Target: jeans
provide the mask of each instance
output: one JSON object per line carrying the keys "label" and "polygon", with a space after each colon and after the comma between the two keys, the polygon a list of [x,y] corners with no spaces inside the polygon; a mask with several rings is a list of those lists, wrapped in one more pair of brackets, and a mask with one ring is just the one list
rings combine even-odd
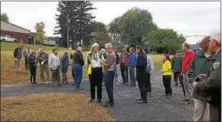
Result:
{"label": "jeans", "polygon": [[[188,98],[185,96],[185,98],[190,99],[192,95],[191,95],[191,90],[192,90],[191,84],[189,83],[189,79],[186,73],[185,74],[183,74],[183,86],[185,90],[185,93],[187,93],[188,96]],[[185,94],[186,95],[186,94]]]}
{"label": "jeans", "polygon": [[129,71],[130,69],[130,77],[131,85],[136,85],[135,71],[135,67],[130,66],[129,69],[130,67]]}
{"label": "jeans", "polygon": [[79,89],[80,85],[82,78],[82,66],[79,64],[73,64],[72,67],[72,74],[74,81],[74,85],[77,89],[78,87]]}
{"label": "jeans", "polygon": [[118,64],[116,64],[114,68],[114,75],[115,81],[118,81]]}
{"label": "jeans", "polygon": [[122,62],[120,65],[121,73],[124,85],[126,83],[128,83],[128,66],[126,67]]}
{"label": "jeans", "polygon": [[105,86],[107,94],[109,99],[109,103],[112,104],[114,104],[113,91],[113,85],[114,75],[114,71],[105,71],[104,74],[104,78],[103,76],[104,80]]}
{"label": "jeans", "polygon": [[178,85],[179,81],[180,72],[174,72],[174,79],[175,85]]}

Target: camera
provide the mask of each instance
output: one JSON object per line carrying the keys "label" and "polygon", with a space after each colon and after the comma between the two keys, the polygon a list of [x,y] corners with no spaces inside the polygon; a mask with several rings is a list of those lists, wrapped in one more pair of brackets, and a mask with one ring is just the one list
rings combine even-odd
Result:
{"label": "camera", "polygon": [[200,78],[199,77],[195,77],[195,81],[198,82],[200,82]]}

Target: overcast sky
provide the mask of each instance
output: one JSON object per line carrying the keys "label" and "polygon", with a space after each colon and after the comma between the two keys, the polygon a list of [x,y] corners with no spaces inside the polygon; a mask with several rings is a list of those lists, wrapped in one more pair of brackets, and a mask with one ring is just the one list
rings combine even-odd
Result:
{"label": "overcast sky", "polygon": [[[154,21],[158,26],[160,28],[171,28],[180,33],[184,35],[206,35],[210,34],[215,31],[220,31],[220,2],[94,2],[93,4],[97,9],[92,11],[93,15],[96,16],[95,20],[108,24],[115,18],[122,15],[124,13],[129,9],[133,7],[139,7],[137,8],[147,9],[152,14]],[[58,2],[2,2],[1,7],[1,13],[7,13],[9,17],[10,22],[28,29],[35,32],[34,26],[35,27],[36,22],[44,21],[45,25],[46,36],[53,36],[53,31],[56,25],[55,16]],[[186,39],[188,43],[195,43],[203,37],[191,37]]]}

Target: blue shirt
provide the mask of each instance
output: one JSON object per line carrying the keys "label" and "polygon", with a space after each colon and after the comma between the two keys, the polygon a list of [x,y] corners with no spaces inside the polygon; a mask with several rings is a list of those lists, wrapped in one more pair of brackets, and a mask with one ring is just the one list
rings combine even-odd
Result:
{"label": "blue shirt", "polygon": [[130,66],[135,66],[136,64],[136,53],[131,53],[129,57],[128,64]]}

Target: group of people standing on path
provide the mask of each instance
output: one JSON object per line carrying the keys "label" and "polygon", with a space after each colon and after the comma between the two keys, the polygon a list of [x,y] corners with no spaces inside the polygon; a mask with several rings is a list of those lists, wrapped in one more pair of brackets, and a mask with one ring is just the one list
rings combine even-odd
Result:
{"label": "group of people standing on path", "polygon": [[205,37],[201,40],[199,44],[200,44],[201,50],[195,54],[190,48],[189,44],[185,43],[182,45],[183,55],[177,52],[176,55],[172,59],[172,70],[174,75],[175,87],[179,82],[182,89],[185,97],[184,101],[190,102],[192,97],[194,100],[194,116],[193,121],[221,121],[221,69],[220,71],[221,65],[221,38],[220,33],[216,33],[212,35]]}

